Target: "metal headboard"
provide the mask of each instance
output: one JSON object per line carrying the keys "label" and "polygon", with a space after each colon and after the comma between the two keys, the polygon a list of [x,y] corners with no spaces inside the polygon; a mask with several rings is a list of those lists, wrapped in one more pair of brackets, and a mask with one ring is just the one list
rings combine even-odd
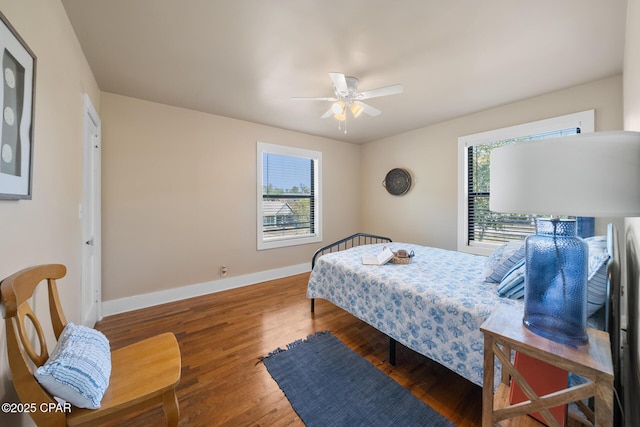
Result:
{"label": "metal headboard", "polygon": [[335,252],[351,248],[351,247],[370,244],[381,243],[388,243],[393,241],[390,238],[381,236],[364,233],[357,233],[332,243],[317,250],[312,257],[312,270],[315,265],[317,258],[326,253]]}
{"label": "metal headboard", "polygon": [[[312,271],[315,266],[316,261],[319,257],[327,253],[336,252],[358,246],[379,243],[389,243],[393,241],[390,238],[381,236],[364,233],[357,233],[320,248],[313,254],[312,261]],[[313,297],[310,302],[311,304],[311,312],[313,313],[315,309],[315,300]]]}

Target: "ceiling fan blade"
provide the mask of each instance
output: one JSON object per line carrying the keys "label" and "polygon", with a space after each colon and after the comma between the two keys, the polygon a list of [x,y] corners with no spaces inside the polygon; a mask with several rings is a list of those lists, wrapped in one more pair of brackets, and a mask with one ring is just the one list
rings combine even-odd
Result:
{"label": "ceiling fan blade", "polygon": [[324,114],[320,117],[324,119],[325,118],[331,117],[334,113],[331,107],[329,110],[324,113]]}
{"label": "ceiling fan blade", "polygon": [[337,98],[333,97],[291,97],[291,100],[296,101],[325,101],[334,102],[338,100]]}
{"label": "ceiling fan blade", "polygon": [[346,80],[345,75],[341,73],[329,73],[333,83],[337,96],[346,96],[349,92]]}
{"label": "ceiling fan blade", "polygon": [[371,116],[376,116],[382,113],[381,112],[381,111],[369,105],[359,101],[354,101],[354,105],[355,104],[363,108],[363,112]]}
{"label": "ceiling fan blade", "polygon": [[400,84],[393,85],[361,92],[355,97],[358,99],[367,99],[384,96],[399,94],[403,92],[403,88]]}

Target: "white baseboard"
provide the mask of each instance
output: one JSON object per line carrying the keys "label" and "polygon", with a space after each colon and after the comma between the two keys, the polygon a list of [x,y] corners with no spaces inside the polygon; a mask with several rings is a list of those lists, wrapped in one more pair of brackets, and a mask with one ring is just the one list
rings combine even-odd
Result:
{"label": "white baseboard", "polygon": [[112,300],[102,301],[102,316],[107,316],[190,298],[237,288],[262,282],[281,278],[308,272],[312,269],[310,263],[305,263],[292,266],[265,271],[241,276],[230,277],[204,283],[185,286],[139,295]]}

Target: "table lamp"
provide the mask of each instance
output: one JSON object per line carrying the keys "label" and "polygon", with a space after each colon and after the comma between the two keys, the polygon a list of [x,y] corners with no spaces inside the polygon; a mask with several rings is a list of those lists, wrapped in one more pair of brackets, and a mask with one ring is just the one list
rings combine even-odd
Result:
{"label": "table lamp", "polygon": [[640,217],[640,132],[615,131],[582,134],[515,143],[492,150],[490,157],[490,210],[498,212],[547,215],[551,218],[536,218],[536,234],[525,238],[525,290],[523,323],[532,332],[557,342],[578,346],[587,343],[586,326],[588,258],[588,246],[578,235],[575,219],[560,219],[560,216]]}

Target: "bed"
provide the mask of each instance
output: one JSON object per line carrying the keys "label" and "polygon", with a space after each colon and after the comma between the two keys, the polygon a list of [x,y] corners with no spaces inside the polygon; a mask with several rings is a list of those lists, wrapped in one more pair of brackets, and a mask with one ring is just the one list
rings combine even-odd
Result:
{"label": "bed", "polygon": [[[392,344],[396,341],[452,370],[473,383],[483,386],[483,335],[478,328],[498,306],[507,305],[523,311],[523,300],[506,298],[499,295],[500,284],[486,282],[488,257],[406,243],[396,243],[385,237],[356,234],[317,251],[312,261],[312,271],[308,282],[307,297],[311,299],[313,312],[315,298],[322,298],[347,311],[390,337]],[[362,265],[362,257],[377,255],[385,246],[393,250],[404,249],[415,254],[410,264]],[[600,319],[609,316],[603,310],[598,310]],[[395,362],[390,354],[390,363]]]}

